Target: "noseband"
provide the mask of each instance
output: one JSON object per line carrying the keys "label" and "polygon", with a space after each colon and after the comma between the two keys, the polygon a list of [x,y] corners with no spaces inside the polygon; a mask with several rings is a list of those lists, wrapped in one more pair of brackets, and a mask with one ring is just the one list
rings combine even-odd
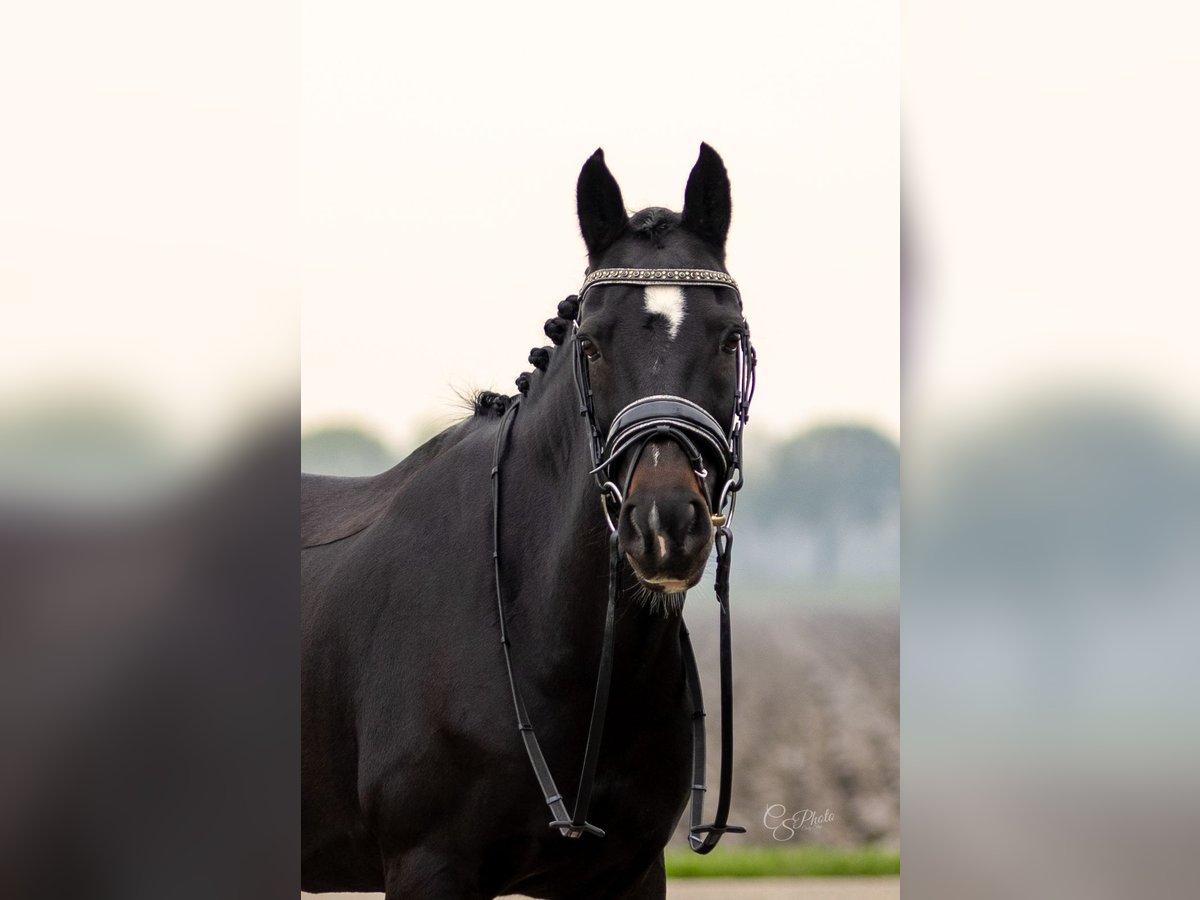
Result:
{"label": "noseband", "polygon": [[[726,273],[707,269],[642,269],[608,268],[589,272],[580,291],[572,345],[573,370],[582,415],[588,421],[594,475],[601,490],[602,505],[611,531],[615,528],[638,459],[647,442],[659,437],[670,437],[684,450],[699,480],[702,493],[708,498],[714,526],[725,527],[731,519],[737,491],[742,487],[742,438],[754,389],[756,356],[744,317],[737,354],[737,378],[732,419],[728,427],[722,427],[710,413],[688,399],[674,395],[652,395],[635,400],[615,415],[606,433],[602,431],[596,416],[588,362],[578,339],[579,323],[582,319],[588,294],[595,288],[608,285],[702,287],[731,289],[741,310],[741,294],[734,279]],[[698,443],[712,450],[721,467],[722,488],[711,498],[707,488],[708,474]],[[626,454],[634,455],[621,486],[616,483],[618,464]]]}
{"label": "noseband", "polygon": [[[498,431],[491,472],[493,516],[493,557],[501,643],[517,719],[518,729],[551,816],[550,825],[566,837],[577,838],[586,833],[602,837],[606,832],[586,821],[606,713],[614,656],[615,610],[620,588],[622,563],[616,526],[639,457],[651,439],[671,438],[684,450],[710,506],[717,562],[715,592],[720,610],[720,650],[722,751],[717,809],[712,824],[702,824],[706,755],[705,716],[698,668],[687,628],[681,623],[681,647],[685,677],[693,706],[693,769],[689,846],[700,855],[710,852],[726,832],[745,832],[743,827],[727,825],[732,777],[732,670],[729,604],[729,576],[733,539],[729,526],[738,490],[742,487],[742,438],[754,389],[756,356],[744,317],[737,355],[737,380],[732,420],[724,429],[710,413],[688,399],[673,395],[653,395],[638,399],[617,413],[605,434],[596,420],[588,364],[578,339],[578,326],[590,290],[605,285],[712,287],[732,290],[741,309],[741,298],[736,282],[727,273],[708,269],[642,269],[608,268],[589,272],[582,286],[572,343],[572,361],[581,414],[588,422],[593,469],[609,531],[609,590],[601,658],[574,812],[570,814],[549,770],[514,677],[502,589],[499,528],[500,464],[520,399],[509,405]],[[702,448],[720,465],[721,487],[714,502],[707,489],[708,473]],[[629,456],[622,487],[616,484],[620,462]]]}

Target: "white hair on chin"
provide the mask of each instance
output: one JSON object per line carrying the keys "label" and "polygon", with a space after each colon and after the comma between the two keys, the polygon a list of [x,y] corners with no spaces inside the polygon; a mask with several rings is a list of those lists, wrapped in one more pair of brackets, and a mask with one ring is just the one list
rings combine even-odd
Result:
{"label": "white hair on chin", "polygon": [[669,593],[650,589],[638,580],[632,588],[632,600],[648,610],[653,614],[660,615],[665,618],[681,614],[686,596],[686,591]]}

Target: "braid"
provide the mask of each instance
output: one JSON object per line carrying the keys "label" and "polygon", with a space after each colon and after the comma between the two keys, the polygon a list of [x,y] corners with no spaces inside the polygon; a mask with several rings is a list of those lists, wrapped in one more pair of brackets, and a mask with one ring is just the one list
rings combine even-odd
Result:
{"label": "braid", "polygon": [[[563,344],[569,332],[571,324],[577,317],[579,308],[579,299],[577,295],[570,295],[557,304],[557,317],[546,320],[543,329],[547,337],[551,340],[553,347],[540,347],[531,349],[528,360],[536,370],[545,371],[548,367],[552,350]],[[526,372],[521,374],[514,380],[520,395],[527,395],[530,389],[532,373]],[[477,404],[483,403],[483,396],[494,396],[489,392],[484,392]]]}
{"label": "braid", "polygon": [[475,396],[474,405],[475,414],[484,415],[489,414],[502,415],[507,410],[510,400],[508,396],[492,391],[482,391]]}
{"label": "braid", "polygon": [[557,311],[559,317],[568,321],[573,321],[576,317],[578,313],[579,299],[577,295],[570,295],[558,304]]}
{"label": "braid", "polygon": [[556,346],[560,346],[565,338],[567,332],[568,322],[561,318],[551,318],[546,321],[544,325],[544,331],[546,335],[552,342]]}

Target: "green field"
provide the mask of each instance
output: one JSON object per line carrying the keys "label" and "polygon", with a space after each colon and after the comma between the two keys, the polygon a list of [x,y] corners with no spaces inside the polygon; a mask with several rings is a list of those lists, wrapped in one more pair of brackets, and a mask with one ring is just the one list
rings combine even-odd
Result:
{"label": "green field", "polygon": [[667,876],[673,878],[730,877],[795,877],[894,876],[900,873],[900,853],[871,847],[849,850],[810,846],[726,849],[719,847],[706,856],[699,856],[686,849],[669,849],[666,854]]}

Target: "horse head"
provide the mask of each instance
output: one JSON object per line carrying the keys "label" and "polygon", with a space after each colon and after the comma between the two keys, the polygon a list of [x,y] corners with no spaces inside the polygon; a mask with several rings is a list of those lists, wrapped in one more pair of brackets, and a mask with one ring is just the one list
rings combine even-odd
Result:
{"label": "horse head", "polygon": [[[725,245],[731,214],[730,184],[723,161],[706,143],[687,181],[682,213],[654,206],[628,215],[618,185],[599,150],[584,164],[577,185],[578,217],[589,258],[589,272],[603,280],[585,290],[572,340],[590,401],[604,475],[620,509],[614,521],[621,548],[643,586],[656,594],[678,595],[699,582],[713,545],[715,524],[721,524],[731,475],[732,446],[743,419],[748,361],[752,352],[736,286],[694,282],[724,274]],[[627,283],[621,283],[621,272],[631,273]],[[665,283],[645,283],[657,277]]]}

